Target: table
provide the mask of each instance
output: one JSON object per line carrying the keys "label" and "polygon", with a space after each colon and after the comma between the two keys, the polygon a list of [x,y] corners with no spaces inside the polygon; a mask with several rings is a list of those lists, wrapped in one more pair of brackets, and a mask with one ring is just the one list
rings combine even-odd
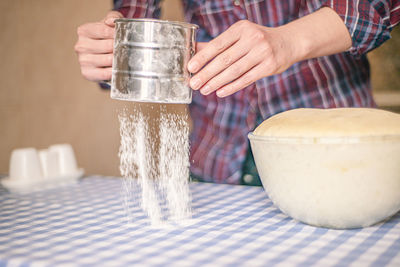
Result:
{"label": "table", "polygon": [[91,176],[74,183],[27,193],[10,193],[0,187],[0,266],[61,266],[129,266],[133,265],[148,266],[293,266],[400,266],[400,213],[396,215],[386,222],[368,228],[348,230],[332,230],[313,227],[294,221],[279,211],[268,198],[261,187],[255,187],[198,183],[191,183],[194,214],[193,219],[183,225],[171,224],[159,227],[149,225],[148,220],[138,207],[134,212],[132,221],[128,224],[123,202],[122,179],[111,177]]}

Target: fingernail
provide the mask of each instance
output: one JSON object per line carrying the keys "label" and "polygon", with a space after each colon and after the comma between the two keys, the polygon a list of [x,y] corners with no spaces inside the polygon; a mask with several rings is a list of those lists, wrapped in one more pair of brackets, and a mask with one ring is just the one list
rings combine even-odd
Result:
{"label": "fingernail", "polygon": [[188,65],[188,70],[193,73],[195,73],[198,69],[199,64],[198,63],[197,61],[190,61]]}
{"label": "fingernail", "polygon": [[219,90],[216,92],[217,96],[221,98],[221,97],[225,97],[226,95],[225,96],[226,92],[226,91],[222,89],[220,90]]}
{"label": "fingernail", "polygon": [[190,84],[192,89],[196,90],[200,87],[201,83],[201,80],[198,78],[193,78],[192,80],[191,78]]}
{"label": "fingernail", "polygon": [[207,94],[211,93],[211,87],[209,85],[205,85],[200,91],[203,95],[209,95]]}
{"label": "fingernail", "polygon": [[105,23],[108,24],[113,24],[115,19],[116,18],[109,18],[107,19],[106,19]]}

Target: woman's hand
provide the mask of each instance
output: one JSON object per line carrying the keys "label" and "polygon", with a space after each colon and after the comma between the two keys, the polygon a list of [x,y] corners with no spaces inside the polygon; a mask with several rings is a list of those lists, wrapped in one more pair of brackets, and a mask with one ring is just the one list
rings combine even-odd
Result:
{"label": "woman's hand", "polygon": [[322,8],[314,13],[277,28],[269,28],[247,21],[240,21],[234,24],[220,35],[207,44],[199,43],[198,51],[188,64],[188,70],[195,74],[190,81],[190,86],[195,90],[199,90],[202,94],[207,95],[215,91],[218,97],[224,97],[232,94],[246,87],[261,78],[280,73],[296,62],[310,58],[328,55],[344,51],[351,46],[351,40],[349,32],[341,19],[336,12],[329,8]]}
{"label": "woman's hand", "polygon": [[123,18],[122,14],[116,11],[110,11],[101,22],[89,23],[79,26],[77,30],[78,40],[74,47],[78,57],[82,75],[88,80],[95,81],[110,80],[112,73],[113,47],[114,37],[114,26],[115,28],[114,20],[118,18]]}
{"label": "woman's hand", "polygon": [[219,97],[224,97],[246,87],[257,80],[266,76],[282,72],[294,63],[293,48],[291,44],[286,43],[284,38],[280,35],[278,29],[269,28],[244,20],[234,24],[227,30],[207,44],[200,44],[200,50],[190,61],[188,65],[188,70],[196,75],[190,79],[190,86],[195,90],[199,89],[202,94],[207,95],[215,91]]}

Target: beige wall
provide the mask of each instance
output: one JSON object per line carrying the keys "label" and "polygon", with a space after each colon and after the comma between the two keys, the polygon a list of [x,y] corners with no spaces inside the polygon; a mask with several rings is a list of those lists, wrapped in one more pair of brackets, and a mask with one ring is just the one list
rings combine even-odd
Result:
{"label": "beige wall", "polygon": [[[0,1],[0,9],[3,13],[0,17],[0,50],[2,63],[0,67],[0,174],[8,172],[9,157],[12,149],[19,147],[30,147],[43,148],[56,143],[71,143],[75,150],[79,165],[85,169],[87,173],[94,173],[108,175],[118,175],[118,161],[119,133],[116,109],[123,104],[119,101],[111,100],[107,91],[100,90],[97,85],[82,79],[73,46],[76,41],[76,28],[80,24],[101,19],[111,7],[111,0],[15,0],[13,1]],[[178,0],[168,0],[163,4],[167,6],[164,16],[176,20],[180,19]]]}

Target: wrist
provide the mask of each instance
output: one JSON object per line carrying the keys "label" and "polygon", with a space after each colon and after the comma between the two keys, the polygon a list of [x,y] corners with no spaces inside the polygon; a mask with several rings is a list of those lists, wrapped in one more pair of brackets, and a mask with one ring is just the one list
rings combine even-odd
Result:
{"label": "wrist", "polygon": [[307,59],[310,55],[312,50],[312,43],[309,38],[303,34],[295,27],[291,23],[284,25],[277,28],[276,29],[281,36],[283,44],[284,43],[287,50],[287,54],[290,56],[289,61],[293,64],[300,61]]}

